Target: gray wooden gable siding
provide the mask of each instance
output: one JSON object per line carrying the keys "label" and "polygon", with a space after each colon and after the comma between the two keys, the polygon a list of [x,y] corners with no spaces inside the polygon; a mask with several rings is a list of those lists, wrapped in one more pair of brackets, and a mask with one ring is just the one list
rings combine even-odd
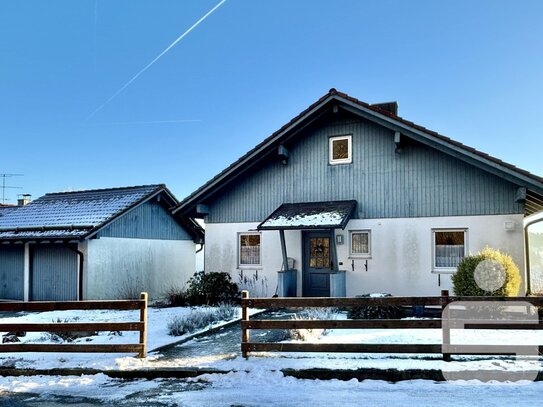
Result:
{"label": "gray wooden gable siding", "polygon": [[170,213],[161,205],[155,201],[148,201],[134,208],[100,231],[98,235],[100,237],[135,238],[144,239],[175,240],[193,240],[188,232],[174,220]]}
{"label": "gray wooden gable siding", "polygon": [[4,245],[0,247],[0,299],[20,300],[24,299],[24,245]]}
{"label": "gray wooden gable siding", "polygon": [[[259,171],[249,171],[249,175],[229,186],[228,190],[208,203],[210,213],[206,219],[207,223],[240,222],[260,222],[282,203],[356,199],[358,203],[357,218],[383,218],[510,214],[523,212],[523,205],[515,202],[516,186],[493,175],[424,145],[405,145],[400,154],[396,154],[392,131],[367,121],[343,121],[328,125],[313,131],[289,148],[289,162],[286,166],[277,161],[269,163]],[[352,134],[353,164],[329,165],[328,137]]]}

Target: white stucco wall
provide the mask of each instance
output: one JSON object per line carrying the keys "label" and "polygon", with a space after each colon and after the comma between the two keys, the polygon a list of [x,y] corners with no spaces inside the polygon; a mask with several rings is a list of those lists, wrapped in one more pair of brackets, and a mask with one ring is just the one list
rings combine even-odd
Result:
{"label": "white stucco wall", "polygon": [[166,290],[172,287],[183,287],[187,281],[195,273],[195,244],[191,241],[115,238],[103,238],[88,241],[81,248],[85,255],[84,280],[84,299],[111,299],[120,298],[121,294],[134,288],[138,291],[147,291],[152,300],[161,298]]}
{"label": "white stucco wall", "polygon": [[[467,229],[467,252],[473,254],[487,246],[501,250],[511,255],[524,276],[524,255],[523,215],[490,215],[486,216],[430,217],[420,218],[366,219],[351,220],[344,230],[336,230],[336,234],[344,235],[344,245],[337,245],[339,268],[346,271],[346,285],[347,297],[372,292],[386,292],[396,295],[439,295],[442,289],[448,289],[452,292],[450,273],[432,273],[432,229]],[[213,224],[206,224],[205,271],[226,271],[231,273],[234,281],[238,283],[241,270],[238,266],[237,241],[239,232],[254,231],[259,223]],[[277,284],[277,271],[281,269],[282,259],[279,232],[275,231],[262,232],[262,266],[243,270],[244,276],[256,276],[267,279],[268,295],[274,295]],[[368,259],[349,257],[350,239],[349,230],[371,230],[371,255]],[[298,231],[285,231],[288,256],[296,260],[296,269],[301,270],[302,260],[302,233]],[[511,231],[505,230],[504,223],[514,221],[515,229]],[[298,276],[298,295],[302,294],[302,277],[300,272]],[[366,260],[369,268],[365,271]],[[354,260],[354,272],[352,267]]]}

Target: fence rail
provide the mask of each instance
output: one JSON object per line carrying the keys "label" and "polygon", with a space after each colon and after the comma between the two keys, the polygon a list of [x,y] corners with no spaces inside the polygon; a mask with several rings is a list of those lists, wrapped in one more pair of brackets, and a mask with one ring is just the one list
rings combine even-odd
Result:
{"label": "fence rail", "polygon": [[0,344],[0,353],[7,352],[62,352],[137,353],[140,358],[146,357],[147,321],[148,293],[141,293],[139,300],[84,301],[68,301],[48,302],[44,301],[30,302],[0,302],[0,312],[37,312],[75,310],[140,310],[139,321],[127,322],[117,322],[65,323],[61,322],[55,323],[0,323],[0,332],[78,332],[111,331],[139,331],[139,342],[135,344],[48,344],[22,343],[12,343]]}
{"label": "fence rail", "polygon": [[[337,352],[442,354],[445,361],[450,359],[450,354],[477,354],[481,355],[494,354],[516,354],[524,352],[531,355],[535,346],[504,346],[458,345],[451,344],[450,329],[539,330],[543,330],[543,323],[538,319],[537,321],[526,319],[499,322],[489,319],[455,319],[449,317],[449,305],[453,303],[467,302],[496,301],[505,305],[523,303],[538,307],[543,305],[543,297],[475,297],[449,296],[448,290],[443,290],[440,297],[368,297],[346,298],[250,298],[247,291],[242,291],[242,319],[241,323],[242,333],[241,351],[244,357],[248,356],[249,352],[268,351],[295,352]],[[442,344],[404,344],[315,343],[283,342],[279,343],[263,342],[250,342],[250,330],[262,330],[266,329],[442,329]],[[317,307],[359,307],[362,306],[426,306],[439,307],[442,313],[442,319],[401,319],[315,320],[250,320],[248,309],[252,307],[271,309]],[[543,346],[536,346],[536,351],[542,354]]]}

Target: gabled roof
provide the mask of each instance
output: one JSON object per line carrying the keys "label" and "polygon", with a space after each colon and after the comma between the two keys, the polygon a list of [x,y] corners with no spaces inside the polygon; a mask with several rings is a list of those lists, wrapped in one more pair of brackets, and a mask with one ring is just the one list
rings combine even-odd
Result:
{"label": "gabled roof", "polygon": [[532,206],[530,212],[543,210],[543,178],[433,131],[405,119],[393,113],[394,109],[384,109],[382,104],[373,105],[359,100],[332,88],[329,92],[236,161],[180,202],[174,209],[174,213],[189,214],[197,203],[202,203],[220,189],[224,187],[272,153],[277,151],[278,146],[289,140],[295,134],[297,130],[319,117],[325,112],[337,107],[363,118],[373,121],[401,134],[490,172],[515,184],[527,188],[527,200]]}
{"label": "gabled roof", "polygon": [[5,215],[0,217],[0,239],[43,239],[47,238],[66,239],[82,239],[92,236],[99,230],[134,207],[160,194],[166,202],[167,209],[173,206],[178,202],[175,198],[163,184],[140,186],[55,193],[49,193],[25,206],[19,206]]}

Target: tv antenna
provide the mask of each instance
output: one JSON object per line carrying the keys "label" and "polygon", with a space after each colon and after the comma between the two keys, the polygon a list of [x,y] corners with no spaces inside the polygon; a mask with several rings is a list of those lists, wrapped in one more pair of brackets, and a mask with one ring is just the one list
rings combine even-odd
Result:
{"label": "tv antenna", "polygon": [[23,188],[19,186],[6,185],[6,179],[19,176],[23,176],[25,174],[9,174],[3,173],[5,174],[0,174],[0,178],[2,179],[2,183],[1,187],[2,191],[2,199],[0,203],[5,204],[6,200],[5,193],[6,189],[19,189]]}

